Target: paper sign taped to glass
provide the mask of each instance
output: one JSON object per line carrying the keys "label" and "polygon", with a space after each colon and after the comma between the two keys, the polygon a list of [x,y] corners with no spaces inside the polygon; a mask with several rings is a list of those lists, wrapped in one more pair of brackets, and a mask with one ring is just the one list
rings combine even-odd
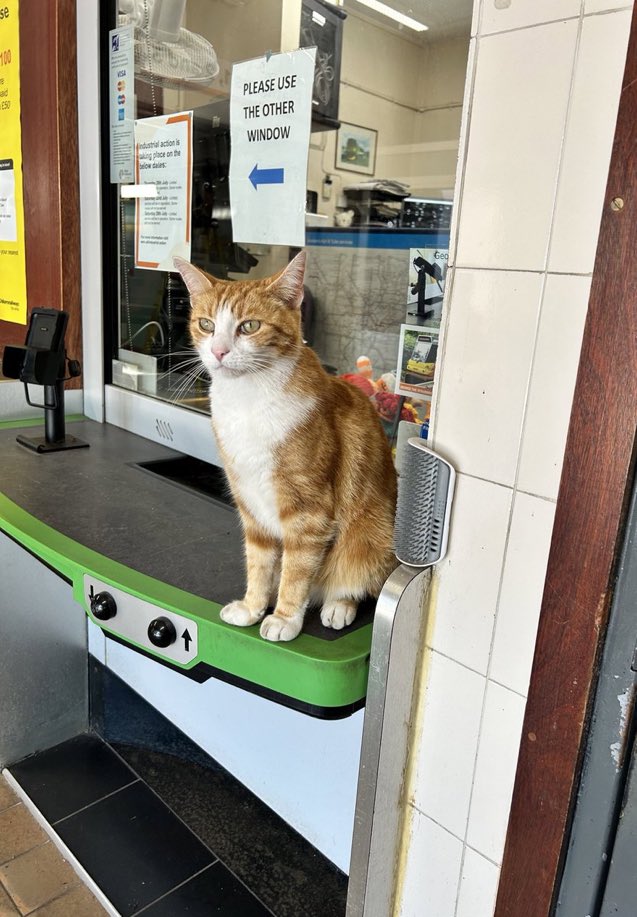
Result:
{"label": "paper sign taped to glass", "polygon": [[110,178],[112,183],[133,182],[134,178],[134,33],[132,25],[109,31],[109,92]]}
{"label": "paper sign taped to glass", "polygon": [[229,176],[234,242],[276,244],[302,247],[305,243],[305,210],[308,156],[316,49],[311,48],[268,55],[233,65],[230,105],[231,153]]}
{"label": "paper sign taped to glass", "polygon": [[138,197],[135,207],[135,266],[151,270],[174,271],[173,258],[176,254],[190,261],[191,249],[191,206],[193,157],[192,152],[192,110],[169,115],[141,119],[135,122],[135,176],[137,185],[152,184],[156,186],[156,197]]}
{"label": "paper sign taped to glass", "polygon": [[0,50],[2,54],[2,65],[0,81],[0,279],[0,320],[26,325],[27,317],[26,265],[25,254],[23,191],[21,145],[19,30],[19,0],[4,0],[2,5],[5,14],[0,20]]}

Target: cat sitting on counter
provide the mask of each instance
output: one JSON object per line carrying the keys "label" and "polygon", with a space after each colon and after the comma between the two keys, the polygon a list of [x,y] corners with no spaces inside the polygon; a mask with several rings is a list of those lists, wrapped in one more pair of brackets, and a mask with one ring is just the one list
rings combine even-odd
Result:
{"label": "cat sitting on counter", "polygon": [[261,622],[260,635],[268,641],[290,641],[300,633],[309,603],[320,603],[322,625],[340,630],[354,621],[359,600],[376,595],[396,563],[392,545],[396,494],[396,478],[390,448],[374,407],[361,391],[326,372],[313,351],[302,342],[300,313],[306,257],[303,251],[284,269],[268,279],[249,281],[221,281],[178,257],[173,260],[187,287],[191,299],[190,337],[211,380],[210,397],[213,429],[243,526],[247,569],[246,595],[222,608],[221,619],[236,626],[249,626]]}

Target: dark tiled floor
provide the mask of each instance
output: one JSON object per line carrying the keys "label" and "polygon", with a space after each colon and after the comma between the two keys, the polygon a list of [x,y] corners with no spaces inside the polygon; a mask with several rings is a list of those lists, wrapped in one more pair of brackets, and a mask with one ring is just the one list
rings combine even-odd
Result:
{"label": "dark tiled floor", "polygon": [[343,917],[346,909],[347,877],[277,815],[185,735],[113,673],[92,659],[91,680],[91,715],[95,728],[132,768],[230,869],[238,876],[277,917]]}
{"label": "dark tiled floor", "polygon": [[209,917],[343,917],[345,910],[346,877],[214,761],[194,762],[167,753],[118,744],[115,751],[95,735],[81,736],[11,767],[12,774],[123,917],[142,913],[151,917]]}
{"label": "dark tiled floor", "polygon": [[218,860],[188,882],[179,887],[143,912],[146,917],[174,917],[181,914],[191,917],[209,917],[213,914],[219,917],[270,917],[270,914],[244,886]]}
{"label": "dark tiled floor", "polygon": [[137,779],[128,766],[103,743],[91,735],[80,735],[44,753],[32,756],[11,768],[11,772],[24,787],[28,787],[29,796],[49,823],[53,823],[118,790]]}
{"label": "dark tiled floor", "polygon": [[82,864],[123,917],[129,917],[189,879],[217,859],[141,780],[130,785],[54,824],[55,829],[69,849],[76,853]]}
{"label": "dark tiled floor", "polygon": [[220,766],[215,769],[184,761],[163,753],[117,745],[117,749],[130,765],[193,830],[245,884],[249,886],[277,917],[343,917],[345,910],[347,879],[341,872],[239,782],[228,778],[227,772]]}

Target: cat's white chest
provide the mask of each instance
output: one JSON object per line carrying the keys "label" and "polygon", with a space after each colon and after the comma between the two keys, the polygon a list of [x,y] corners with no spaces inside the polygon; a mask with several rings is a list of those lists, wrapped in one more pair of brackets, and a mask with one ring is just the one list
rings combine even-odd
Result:
{"label": "cat's white chest", "polygon": [[211,387],[210,401],[216,435],[231,466],[243,502],[258,522],[271,534],[280,537],[282,533],[274,481],[275,451],[305,418],[313,405],[313,399],[294,397],[284,391],[282,378],[265,378],[261,374],[224,379],[215,376]]}

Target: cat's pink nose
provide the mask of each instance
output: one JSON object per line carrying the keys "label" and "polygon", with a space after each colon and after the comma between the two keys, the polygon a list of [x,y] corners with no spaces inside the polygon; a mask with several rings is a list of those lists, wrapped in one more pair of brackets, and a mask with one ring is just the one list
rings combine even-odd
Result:
{"label": "cat's pink nose", "polygon": [[212,352],[219,362],[222,362],[223,358],[229,353],[229,349],[217,348],[212,347]]}

